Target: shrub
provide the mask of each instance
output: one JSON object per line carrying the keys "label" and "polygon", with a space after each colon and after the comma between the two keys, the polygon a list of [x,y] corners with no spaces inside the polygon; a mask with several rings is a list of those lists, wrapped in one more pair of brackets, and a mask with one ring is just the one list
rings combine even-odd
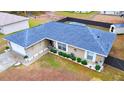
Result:
{"label": "shrub", "polygon": [[62,52],[60,52],[62,51],[58,52],[58,54],[62,56]]}
{"label": "shrub", "polygon": [[77,62],[81,62],[81,58],[77,58]]}
{"label": "shrub", "polygon": [[74,56],[70,58],[74,61],[76,60],[76,57]]}
{"label": "shrub", "polygon": [[69,58],[69,54],[66,54],[66,58]]}
{"label": "shrub", "polygon": [[88,61],[84,60],[80,62],[82,63],[80,64],[87,65],[87,62]]}
{"label": "shrub", "polygon": [[100,65],[97,64],[95,67],[96,70],[100,70],[101,66],[100,68]]}
{"label": "shrub", "polygon": [[6,49],[9,49],[11,47],[7,46],[6,45]]}
{"label": "shrub", "polygon": [[27,59],[28,58],[27,54],[25,57],[24,55],[24,59]]}
{"label": "shrub", "polygon": [[50,51],[54,53],[57,53],[57,50],[55,48],[51,48]]}
{"label": "shrub", "polygon": [[66,57],[66,53],[62,52],[62,56],[65,57]]}
{"label": "shrub", "polygon": [[68,58],[70,58],[70,59],[75,61],[76,59],[76,57],[72,54],[68,54]]}

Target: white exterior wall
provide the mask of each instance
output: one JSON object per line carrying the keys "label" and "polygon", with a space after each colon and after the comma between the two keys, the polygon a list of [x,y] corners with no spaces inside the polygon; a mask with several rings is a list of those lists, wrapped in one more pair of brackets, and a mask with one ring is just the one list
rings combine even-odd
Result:
{"label": "white exterior wall", "polygon": [[117,28],[113,25],[112,24],[109,30],[111,33],[111,28],[114,27],[113,33],[118,34],[124,34],[124,27]]}
{"label": "white exterior wall", "polygon": [[99,13],[103,14],[114,15],[121,15],[120,11],[102,11]]}
{"label": "white exterior wall", "polygon": [[23,47],[12,42],[10,42],[11,49],[16,52],[24,56],[26,55],[26,53],[24,47]]}
{"label": "white exterior wall", "polygon": [[17,22],[17,23],[10,24],[3,26],[1,31],[3,31],[0,33],[7,34],[18,31],[23,30],[30,27],[29,26],[28,20],[24,20],[26,21]]}
{"label": "white exterior wall", "polygon": [[124,28],[115,28],[113,32],[117,34],[124,34]]}

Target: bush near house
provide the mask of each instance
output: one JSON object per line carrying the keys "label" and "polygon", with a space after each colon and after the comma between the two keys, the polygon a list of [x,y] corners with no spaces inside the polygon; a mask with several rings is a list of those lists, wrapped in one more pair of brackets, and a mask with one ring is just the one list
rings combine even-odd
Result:
{"label": "bush near house", "polygon": [[64,57],[69,58],[74,61],[76,60],[76,57],[71,54],[68,54],[64,52],[61,51],[57,53],[59,54],[59,55]]}
{"label": "bush near house", "polygon": [[27,54],[25,57],[24,55],[24,59],[27,59],[28,58]]}
{"label": "bush near house", "polygon": [[81,63],[79,62],[81,62],[81,58],[77,58],[77,62]]}
{"label": "bush near house", "polygon": [[101,66],[100,68],[100,65],[97,64],[95,67],[96,70],[100,70]]}
{"label": "bush near house", "polygon": [[4,48],[8,49],[11,47],[7,46]]}
{"label": "bush near house", "polygon": [[74,62],[76,59],[76,58],[73,54],[69,54],[69,58],[73,60]]}
{"label": "bush near house", "polygon": [[88,61],[84,60],[80,62],[82,63],[80,64],[87,65],[87,62]]}
{"label": "bush near house", "polygon": [[57,53],[59,54],[59,55],[64,57],[69,58],[69,54],[68,54],[64,52],[61,51]]}
{"label": "bush near house", "polygon": [[60,52],[57,53],[61,56],[62,54],[61,50]]}
{"label": "bush near house", "polygon": [[74,56],[70,58],[74,61],[76,60],[76,57],[75,58]]}
{"label": "bush near house", "polygon": [[57,53],[57,50],[55,48],[51,48],[50,51],[54,53]]}

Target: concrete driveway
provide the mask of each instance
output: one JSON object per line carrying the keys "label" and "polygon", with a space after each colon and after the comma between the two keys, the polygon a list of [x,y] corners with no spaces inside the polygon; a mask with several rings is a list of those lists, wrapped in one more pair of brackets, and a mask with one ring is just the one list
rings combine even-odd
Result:
{"label": "concrete driveway", "polygon": [[12,66],[16,63],[20,61],[19,55],[18,57],[17,54],[11,51],[10,51],[8,52],[7,52],[0,54],[0,72],[4,71]]}

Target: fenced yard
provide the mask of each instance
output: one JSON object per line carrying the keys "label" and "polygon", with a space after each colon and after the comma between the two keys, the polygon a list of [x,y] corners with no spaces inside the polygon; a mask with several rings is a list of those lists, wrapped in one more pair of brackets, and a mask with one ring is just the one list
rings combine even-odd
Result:
{"label": "fenced yard", "polygon": [[16,67],[12,67],[9,69],[1,73],[0,74],[0,80],[89,80],[87,81],[92,80],[124,80],[124,72],[122,71],[107,65],[105,65],[105,68],[103,72],[99,73],[97,72],[82,66],[75,63],[71,61],[60,57],[52,54],[50,52],[42,57],[34,63],[31,65],[27,67],[21,65],[21,66]]}

